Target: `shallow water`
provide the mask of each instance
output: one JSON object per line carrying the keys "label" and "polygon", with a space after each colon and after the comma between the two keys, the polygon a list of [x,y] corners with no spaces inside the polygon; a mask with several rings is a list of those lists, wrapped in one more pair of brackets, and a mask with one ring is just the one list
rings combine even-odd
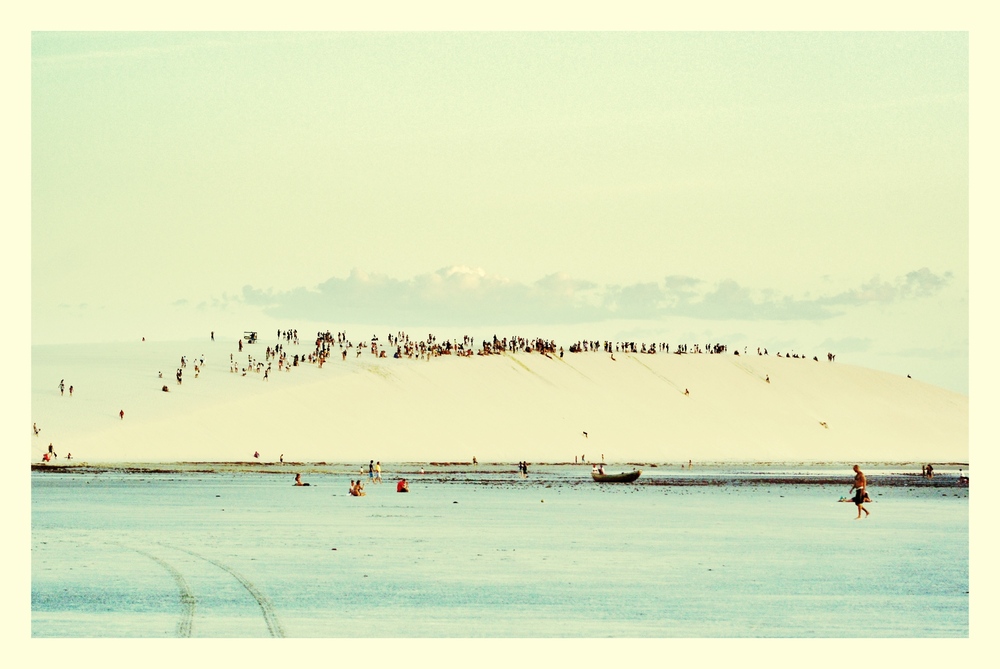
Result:
{"label": "shallow water", "polygon": [[[855,521],[855,505],[836,502],[851,486],[804,482],[778,485],[744,479],[740,485],[599,485],[580,480],[581,468],[539,468],[525,481],[499,467],[495,472],[412,477],[410,495],[396,494],[393,482],[368,486],[364,499],[346,495],[349,474],[305,474],[310,487],[291,487],[291,476],[237,471],[198,473],[32,473],[32,635],[38,637],[267,637],[967,637],[969,632],[968,488],[872,486],[871,518]],[[748,465],[729,469],[749,473],[766,470]]]}

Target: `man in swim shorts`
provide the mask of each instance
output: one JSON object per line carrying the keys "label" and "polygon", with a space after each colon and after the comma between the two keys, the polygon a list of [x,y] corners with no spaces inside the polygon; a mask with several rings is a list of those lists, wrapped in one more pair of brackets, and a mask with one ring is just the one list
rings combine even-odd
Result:
{"label": "man in swim shorts", "polygon": [[867,483],[865,476],[858,465],[854,465],[853,469],[856,475],[851,490],[855,492],[854,497],[854,502],[857,506],[858,510],[858,515],[856,519],[860,519],[863,510],[867,519],[869,512],[863,505],[867,497],[866,487]]}

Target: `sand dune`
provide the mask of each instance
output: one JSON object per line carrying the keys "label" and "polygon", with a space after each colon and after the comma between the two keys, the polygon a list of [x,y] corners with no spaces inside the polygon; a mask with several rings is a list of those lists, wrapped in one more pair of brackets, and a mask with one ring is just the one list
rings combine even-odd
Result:
{"label": "sand dune", "polygon": [[[968,461],[968,397],[910,379],[841,363],[769,356],[641,354],[570,353],[549,358],[536,353],[420,359],[378,359],[366,352],[360,358],[335,356],[321,369],[310,363],[279,373],[275,363],[267,382],[258,373],[230,373],[230,355],[245,363],[248,353],[264,361],[264,343],[253,344],[238,354],[235,341],[34,346],[32,365],[32,417],[43,432],[31,438],[31,461],[38,461],[51,440],[61,460],[70,451],[77,461],[131,461],[135,462],[248,460],[258,450],[263,461],[286,460],[339,462],[452,460],[564,462],[584,454],[588,460],[670,462],[691,460],[786,461]],[[206,361],[197,379],[190,361],[179,386],[173,377],[182,355]],[[58,394],[59,379],[74,387],[74,397]],[[289,356],[310,351],[312,346],[286,347]]]}

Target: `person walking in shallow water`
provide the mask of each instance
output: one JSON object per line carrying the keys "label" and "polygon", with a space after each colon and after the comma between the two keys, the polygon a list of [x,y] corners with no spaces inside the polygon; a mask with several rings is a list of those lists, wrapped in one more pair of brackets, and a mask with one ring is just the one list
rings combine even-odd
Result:
{"label": "person walking in shallow water", "polygon": [[866,477],[857,464],[853,468],[855,475],[854,482],[851,488],[854,493],[854,502],[857,506],[858,510],[858,515],[856,519],[860,519],[863,510],[866,518],[870,515],[868,510],[864,508],[863,504],[870,499],[866,491],[867,483]]}

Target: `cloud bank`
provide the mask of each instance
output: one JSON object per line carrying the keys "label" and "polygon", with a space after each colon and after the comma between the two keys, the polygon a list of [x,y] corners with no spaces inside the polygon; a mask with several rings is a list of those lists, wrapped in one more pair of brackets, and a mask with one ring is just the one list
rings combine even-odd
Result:
{"label": "cloud bank", "polygon": [[281,291],[245,286],[240,295],[212,299],[217,304],[235,301],[258,308],[275,318],[338,322],[418,322],[445,326],[460,325],[470,326],[504,323],[572,324],[619,319],[659,319],[681,317],[710,320],[781,321],[822,321],[838,316],[851,307],[889,304],[928,297],[942,291],[953,279],[952,273],[936,274],[924,267],[888,281],[876,276],[861,285],[827,295],[798,297],[769,289],[755,290],[728,279],[713,284],[690,276],[665,276],[661,281],[623,285],[601,285],[561,273],[551,274],[528,284],[489,274],[481,268],[455,266],[407,279],[399,279],[354,268],[346,278],[333,277],[312,288],[302,287]]}

